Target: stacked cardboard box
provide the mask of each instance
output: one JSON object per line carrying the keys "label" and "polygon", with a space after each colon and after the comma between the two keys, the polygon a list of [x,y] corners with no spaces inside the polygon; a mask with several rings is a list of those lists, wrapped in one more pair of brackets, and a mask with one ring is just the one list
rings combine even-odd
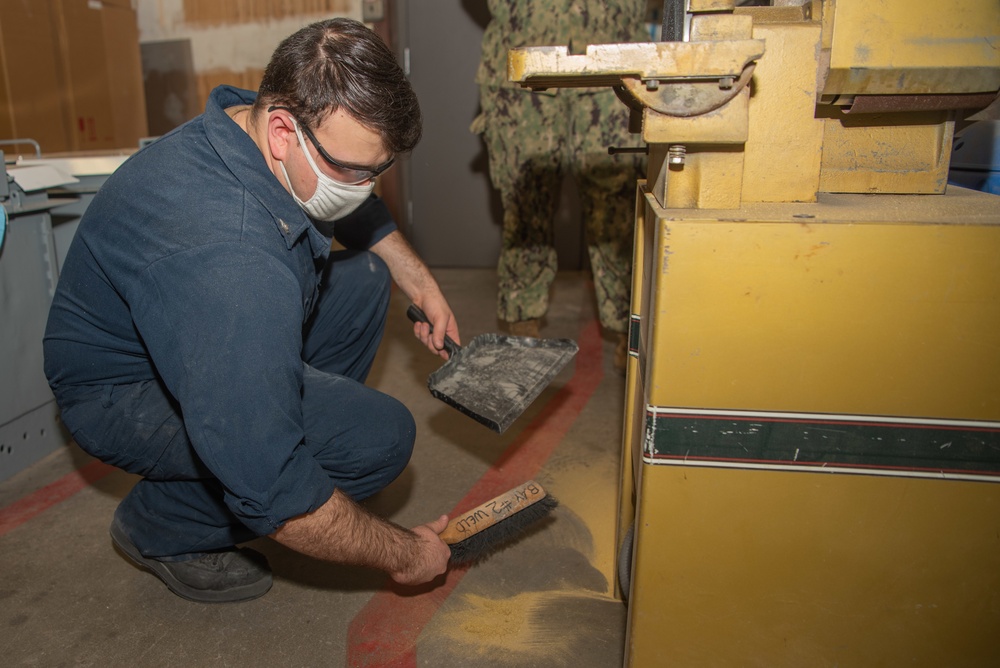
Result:
{"label": "stacked cardboard box", "polygon": [[147,125],[136,12],[131,0],[0,0],[0,139],[29,138],[36,140],[44,153],[134,148],[147,133]]}

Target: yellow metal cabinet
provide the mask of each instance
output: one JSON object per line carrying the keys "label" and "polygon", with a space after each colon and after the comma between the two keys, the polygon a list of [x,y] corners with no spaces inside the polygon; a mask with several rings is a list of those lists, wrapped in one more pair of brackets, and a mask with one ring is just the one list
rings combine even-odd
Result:
{"label": "yellow metal cabinet", "polygon": [[662,209],[648,192],[641,192],[633,293],[634,311],[622,487],[621,533],[634,522],[627,648],[629,666],[993,665],[999,656],[994,637],[1000,626],[1000,422],[1000,210],[995,197],[957,188],[944,196],[821,195],[817,204],[759,204],[718,211]]}

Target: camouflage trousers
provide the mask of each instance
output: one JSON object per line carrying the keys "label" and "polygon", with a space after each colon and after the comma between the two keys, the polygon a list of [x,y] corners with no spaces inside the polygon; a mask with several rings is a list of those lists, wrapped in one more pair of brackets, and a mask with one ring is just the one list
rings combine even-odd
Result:
{"label": "camouflage trousers", "polygon": [[558,266],[553,240],[554,220],[563,177],[568,174],[574,178],[580,195],[585,241],[593,275],[600,322],[610,331],[626,332],[628,323],[636,180],[640,177],[640,160],[633,154],[608,155],[608,146],[639,146],[638,136],[628,134],[628,111],[611,90],[585,91],[563,89],[556,95],[482,85],[480,92],[482,112],[471,129],[483,135],[488,153],[492,185],[500,192],[503,209],[503,236],[498,268],[498,318],[510,322],[542,317],[547,311],[550,287]]}

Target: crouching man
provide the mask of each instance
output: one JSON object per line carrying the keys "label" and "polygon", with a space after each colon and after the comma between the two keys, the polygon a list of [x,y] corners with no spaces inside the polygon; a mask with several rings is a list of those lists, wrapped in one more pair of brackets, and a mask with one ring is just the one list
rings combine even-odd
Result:
{"label": "crouching man", "polygon": [[[116,510],[110,532],[117,548],[184,598],[206,602],[250,600],[269,591],[272,576],[262,555],[236,545],[265,534],[288,547],[321,560],[379,568],[404,585],[428,582],[446,570],[450,551],[438,536],[448,521],[444,516],[410,531],[368,513],[356,503],[388,485],[407,465],[416,435],[413,417],[399,401],[364,386],[383,332],[392,281],[427,314],[434,327],[414,324],[414,333],[430,350],[441,354],[445,334],[458,341],[456,320],[436,281],[399,232],[381,201],[372,194],[375,178],[420,140],[418,101],[393,56],[377,36],[358,21],[335,19],[307,26],[282,42],[271,58],[258,93],[222,86],[212,92],[204,113],[136,153],[109,178],[87,210],[66,259],[45,334],[45,370],[67,426],[81,448],[105,462],[142,477]],[[321,230],[329,228],[346,250],[334,252]]]}

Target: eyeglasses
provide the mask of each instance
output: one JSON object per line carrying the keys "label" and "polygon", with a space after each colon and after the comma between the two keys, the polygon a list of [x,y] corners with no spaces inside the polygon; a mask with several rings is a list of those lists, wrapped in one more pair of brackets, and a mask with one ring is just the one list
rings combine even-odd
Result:
{"label": "eyeglasses", "polygon": [[[323,147],[309,128],[292,114],[298,125],[306,136],[316,148],[321,157],[325,160],[334,172],[334,179],[346,185],[356,185],[373,179],[388,169],[394,162],[395,158],[392,158],[383,164],[373,168],[345,164],[333,158]],[[275,105],[268,108],[268,113],[277,110],[283,110],[292,113],[288,107]]]}

